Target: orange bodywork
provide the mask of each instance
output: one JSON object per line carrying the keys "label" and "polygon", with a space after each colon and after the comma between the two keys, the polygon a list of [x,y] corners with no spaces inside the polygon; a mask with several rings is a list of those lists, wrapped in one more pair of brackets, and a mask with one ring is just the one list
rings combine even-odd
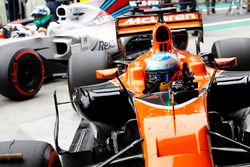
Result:
{"label": "orange bodywork", "polygon": [[[200,57],[191,54],[187,52],[178,50],[179,65],[181,69],[183,62],[187,62],[189,66],[190,71],[194,73],[195,81],[198,82],[198,89],[200,93],[199,97],[190,100],[182,104],[174,105],[175,119],[173,117],[173,106],[152,104],[139,98],[145,96],[142,92],[145,88],[145,71],[146,65],[145,60],[150,57],[153,50],[141,56],[129,65],[126,73],[120,77],[122,81],[128,90],[134,93],[134,101],[140,134],[144,138],[143,147],[145,162],[145,166],[151,167],[155,166],[159,167],[162,166],[166,167],[169,166],[173,167],[182,166],[213,166],[212,156],[211,154],[209,138],[207,133],[208,127],[206,98],[207,94],[203,89],[209,84],[213,70],[212,68],[206,67],[204,63]],[[161,94],[159,97],[155,97],[161,99]]]}
{"label": "orange bodywork", "polygon": [[[208,127],[206,98],[207,94],[203,89],[210,81],[213,69],[206,67],[200,57],[188,53],[184,51],[178,51],[180,68],[183,62],[188,62],[190,71],[195,73],[195,81],[198,82],[198,89],[200,93],[199,97],[178,105],[174,106],[175,114],[175,120],[173,117],[173,110],[172,106],[160,105],[150,103],[140,99],[139,97],[145,96],[142,92],[145,88],[145,71],[146,65],[145,60],[150,57],[153,50],[141,56],[135,61],[130,64],[129,65],[126,73],[120,77],[122,81],[128,90],[134,93],[134,101],[140,134],[144,138],[143,147],[145,162],[145,166],[152,167],[169,166],[173,167],[192,166],[213,166],[212,156],[211,154],[209,138],[207,133]],[[154,97],[159,99],[162,97]]]}
{"label": "orange bodywork", "polygon": [[[152,31],[154,27],[154,26],[157,22],[157,16],[155,15],[142,15],[144,16],[139,16],[131,17],[127,18],[127,17],[122,18],[118,18],[117,25],[118,29],[117,32],[118,36],[122,36],[125,34],[134,34],[143,32]],[[165,13],[163,16],[163,21],[167,23],[169,28],[172,30],[177,29],[182,29],[197,28],[202,27],[201,16],[198,12],[185,12],[183,13]]]}
{"label": "orange bodywork", "polygon": [[202,91],[203,87],[209,83],[211,76],[211,69],[206,68],[204,64],[198,56],[193,56],[184,52],[178,52],[183,55],[181,57],[186,59],[180,59],[180,65],[184,60],[189,63],[189,67],[195,74],[196,81],[200,84],[198,88],[201,92],[198,98],[189,101],[179,105],[174,106],[175,114],[175,120],[173,117],[173,110],[171,106],[158,105],[145,102],[137,97],[144,96],[142,93],[145,87],[144,75],[146,66],[144,60],[150,56],[150,52],[139,58],[134,62],[129,65],[127,73],[121,77],[123,82],[128,89],[135,94],[134,101],[138,122],[140,134],[144,139],[143,146],[145,161],[145,166],[192,166],[213,166],[209,140],[207,132],[208,126],[206,104],[206,99],[207,93]]}
{"label": "orange bodywork", "polygon": [[[209,137],[207,132],[209,128],[207,114],[207,105],[206,101],[207,97],[207,88],[210,82],[214,69],[206,66],[201,58],[186,51],[175,49],[172,44],[171,33],[167,24],[163,23],[156,23],[153,28],[153,44],[151,50],[137,58],[136,60],[129,64],[126,73],[125,73],[119,77],[128,90],[133,93],[133,97],[140,135],[144,138],[143,145],[144,158],[146,167],[192,167],[196,166],[209,167],[214,166],[211,151],[211,147]],[[190,71],[194,73],[195,82],[198,82],[198,86],[199,96],[191,99],[181,104],[173,105],[165,99],[169,97],[168,92],[159,92],[150,96],[147,96],[141,92],[145,89],[146,80],[145,77],[147,60],[155,53],[162,51],[162,48],[158,47],[163,44],[163,51],[169,52],[173,54],[177,55],[178,61],[179,71],[182,71],[182,64],[186,62]],[[160,27],[165,27],[170,36],[169,40],[159,42],[156,39],[156,30]],[[121,29],[118,33],[122,34],[125,29]],[[121,19],[119,25],[125,24]],[[119,85],[119,83],[116,78],[114,82]],[[160,103],[154,103],[157,99]],[[129,34],[131,30],[129,26]],[[136,32],[138,27],[137,26],[135,30]]]}

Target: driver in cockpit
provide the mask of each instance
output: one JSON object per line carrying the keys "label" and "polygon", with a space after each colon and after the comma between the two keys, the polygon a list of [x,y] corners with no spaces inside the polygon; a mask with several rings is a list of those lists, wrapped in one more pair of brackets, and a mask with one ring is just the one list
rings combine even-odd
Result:
{"label": "driver in cockpit", "polygon": [[50,23],[52,20],[52,15],[50,13],[50,9],[48,7],[44,6],[39,6],[37,7],[32,11],[31,15],[34,19],[34,23],[37,28],[37,31],[40,32],[47,32],[47,28]]}
{"label": "driver in cockpit", "polygon": [[150,92],[167,91],[172,83],[177,77],[179,73],[178,60],[176,55],[168,52],[158,52],[153,55],[148,59],[146,69],[146,87],[144,91],[144,93]]}

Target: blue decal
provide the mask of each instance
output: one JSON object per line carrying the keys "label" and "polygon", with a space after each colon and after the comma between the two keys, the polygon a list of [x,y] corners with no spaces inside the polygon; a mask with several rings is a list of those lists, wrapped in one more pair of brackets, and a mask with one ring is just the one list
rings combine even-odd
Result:
{"label": "blue decal", "polygon": [[172,57],[171,54],[170,54],[166,52],[160,52],[162,53],[157,53],[150,58],[154,61],[158,61],[161,62],[162,61],[166,61],[170,59]]}
{"label": "blue decal", "polygon": [[[110,0],[106,1],[100,8],[103,10],[106,10],[108,8],[114,3],[117,1],[115,0]],[[107,2],[107,3],[106,4],[106,2]]]}
{"label": "blue decal", "polygon": [[112,13],[112,16],[115,17],[119,16],[125,13],[129,12],[129,11],[131,7],[132,6],[128,5],[126,6],[125,6]]}

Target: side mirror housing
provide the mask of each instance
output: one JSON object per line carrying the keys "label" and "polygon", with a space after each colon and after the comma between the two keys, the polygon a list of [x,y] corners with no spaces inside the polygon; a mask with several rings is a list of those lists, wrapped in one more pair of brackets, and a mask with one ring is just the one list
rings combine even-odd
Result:
{"label": "side mirror housing", "polygon": [[101,79],[112,79],[117,77],[118,75],[118,68],[109,68],[111,69],[97,70],[96,71],[96,78]]}
{"label": "side mirror housing", "polygon": [[225,69],[223,68],[233,67],[237,65],[237,58],[235,57],[232,57],[228,58],[216,58],[214,59],[215,65],[217,68],[220,68]]}

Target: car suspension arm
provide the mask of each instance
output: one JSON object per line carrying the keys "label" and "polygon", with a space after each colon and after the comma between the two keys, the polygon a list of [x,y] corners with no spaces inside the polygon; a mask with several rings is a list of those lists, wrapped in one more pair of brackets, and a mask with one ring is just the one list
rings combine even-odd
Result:
{"label": "car suspension arm", "polygon": [[232,142],[230,143],[234,144],[247,151],[250,152],[250,147],[246,145],[236,141],[227,137],[216,132],[210,131],[208,131],[209,134],[215,136],[216,136],[227,141]]}
{"label": "car suspension arm", "polygon": [[145,139],[141,138],[137,140],[136,140],[132,143],[123,149],[113,156],[108,159],[102,163],[96,166],[99,167],[103,167],[107,165],[108,165],[117,158],[121,155],[129,150],[135,146],[140,143]]}
{"label": "car suspension arm", "polygon": [[118,164],[124,162],[136,160],[143,160],[143,154],[137,154],[139,155],[135,155],[122,158],[115,160],[110,163],[110,165]]}

